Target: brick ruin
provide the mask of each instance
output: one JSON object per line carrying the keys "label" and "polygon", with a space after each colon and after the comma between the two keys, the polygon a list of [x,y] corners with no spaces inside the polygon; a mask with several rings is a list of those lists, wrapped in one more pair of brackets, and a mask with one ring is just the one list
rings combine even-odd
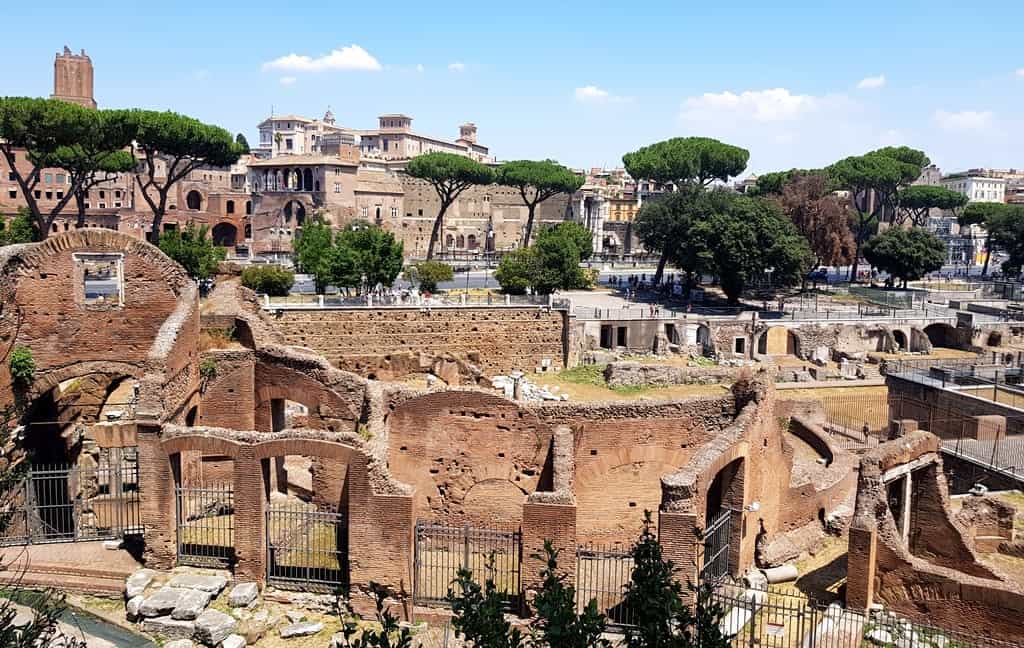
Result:
{"label": "brick ruin", "polygon": [[[175,489],[227,483],[233,491],[233,568],[237,579],[266,581],[269,503],[294,497],[342,519],[348,584],[357,610],[367,610],[369,582],[383,583],[400,599],[412,594],[417,522],[521,531],[523,589],[532,588],[539,566],[532,557],[548,539],[571,555],[580,544],[627,545],[637,537],[645,510],[652,511],[665,552],[692,578],[705,561],[699,533],[726,510],[732,517],[727,544],[728,570],[733,576],[794,560],[829,533],[843,534],[851,516],[848,603],[863,608],[879,601],[912,618],[946,619],[957,628],[956,613],[1002,628],[1024,602],[1015,588],[975,558],[973,543],[998,536],[1007,512],[974,504],[951,519],[935,438],[918,432],[876,449],[859,459],[833,444],[819,406],[779,398],[767,373],[740,374],[729,394],[681,400],[523,403],[470,387],[423,390],[364,377],[335,366],[311,347],[302,327],[282,328],[279,316],[262,308],[254,294],[232,283],[220,284],[201,309],[195,287],[177,266],[149,244],[106,230],[83,230],[1,250],[0,403],[29,403],[26,417],[36,416],[38,401],[59,403],[56,430],[27,426],[26,438],[76,429],[92,448],[137,452],[139,516],[146,564],[164,569],[180,562]],[[485,321],[489,336],[498,334],[498,316],[561,330],[560,312],[526,309],[490,314],[482,307],[458,324],[462,341]],[[6,359],[15,347],[30,348],[38,369],[29,385],[13,386]],[[206,349],[200,341],[215,330],[232,330],[230,345]],[[895,512],[889,506],[899,478],[914,505]],[[343,329],[371,344],[373,325],[350,320]],[[433,313],[416,313],[411,328],[434,326]],[[115,392],[128,401],[114,413],[111,401]],[[556,348],[554,340],[541,341],[539,354]],[[386,341],[373,350],[386,355]]]}
{"label": "brick ruin", "polygon": [[950,514],[949,499],[937,437],[925,431],[915,431],[871,450],[861,459],[855,513],[849,533],[847,604],[862,609],[879,602],[908,618],[970,633],[982,633],[1012,642],[1024,639],[1019,619],[1024,611],[1024,590],[1011,579],[981,562],[978,555],[977,530],[999,533],[999,514],[983,515],[984,505],[971,505],[967,512],[955,517]]}

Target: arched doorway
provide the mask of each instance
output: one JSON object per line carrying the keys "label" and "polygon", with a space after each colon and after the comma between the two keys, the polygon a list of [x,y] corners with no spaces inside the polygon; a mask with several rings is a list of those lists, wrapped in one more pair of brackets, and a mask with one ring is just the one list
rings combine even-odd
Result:
{"label": "arched doorway", "polygon": [[758,341],[758,347],[757,352],[761,355],[777,356],[786,354],[788,351],[788,331],[785,327],[779,326],[769,328],[762,333]]}
{"label": "arched doorway", "polygon": [[198,190],[190,190],[186,196],[186,204],[188,209],[191,210],[198,211],[202,209],[202,196]]}
{"label": "arched doorway", "polygon": [[219,223],[212,229],[212,237],[214,245],[222,247],[235,247],[237,239],[237,227],[230,223]]}
{"label": "arched doorway", "polygon": [[894,341],[897,347],[895,351],[905,351],[909,350],[909,347],[906,334],[902,330],[896,329],[892,331]]}
{"label": "arched doorway", "polygon": [[302,176],[303,178],[303,191],[314,191],[313,175],[312,170],[308,168],[304,169]]}
{"label": "arched doorway", "polygon": [[476,250],[478,245],[476,236],[472,234],[467,236],[467,248],[470,250]]}
{"label": "arched doorway", "polygon": [[695,342],[700,348],[703,355],[708,356],[712,355],[714,351],[714,346],[709,327],[707,325],[699,324],[696,330],[696,338]]}
{"label": "arched doorway", "polygon": [[227,200],[226,203],[226,214],[235,214],[235,204],[234,200]]}
{"label": "arched doorway", "polygon": [[743,566],[739,564],[740,560],[740,543],[743,536],[743,527],[745,462],[744,458],[739,457],[722,468],[715,476],[707,492],[705,503],[704,556],[702,562],[702,577],[713,580],[739,573]]}
{"label": "arched doorway", "polygon": [[306,213],[305,208],[301,202],[294,200],[287,202],[283,209],[284,220],[286,224],[291,224],[293,218],[297,225],[301,226],[304,221]]}
{"label": "arched doorway", "polygon": [[933,347],[951,348],[955,349],[960,347],[956,329],[951,325],[944,323],[934,323],[924,327],[924,332]]}

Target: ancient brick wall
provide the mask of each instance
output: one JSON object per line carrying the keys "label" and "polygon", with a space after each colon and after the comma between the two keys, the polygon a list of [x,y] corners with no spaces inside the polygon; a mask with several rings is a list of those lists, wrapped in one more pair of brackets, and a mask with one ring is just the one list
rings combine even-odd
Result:
{"label": "ancient brick wall", "polygon": [[390,354],[422,353],[438,356],[446,353],[475,362],[488,376],[517,370],[531,371],[547,359],[556,368],[563,367],[566,314],[562,311],[548,311],[535,307],[502,307],[470,308],[452,307],[427,309],[413,308],[281,310],[272,321],[287,344],[310,348],[321,354],[337,368],[365,375],[372,374]]}
{"label": "ancient brick wall", "polygon": [[199,410],[198,425],[242,429],[255,429],[255,410],[254,376],[255,360],[254,353],[249,350],[212,350],[204,353],[202,362],[207,362],[213,369],[213,374],[203,380],[202,399]]}
{"label": "ancient brick wall", "polygon": [[889,374],[886,378],[890,402],[894,403],[894,417],[917,420],[920,426],[943,438],[956,438],[977,434],[977,422],[973,418],[993,415],[1005,417],[1005,435],[1024,434],[1024,420],[1019,409],[991,400],[992,388],[987,388],[988,399],[973,395],[968,391],[958,391],[903,378]]}

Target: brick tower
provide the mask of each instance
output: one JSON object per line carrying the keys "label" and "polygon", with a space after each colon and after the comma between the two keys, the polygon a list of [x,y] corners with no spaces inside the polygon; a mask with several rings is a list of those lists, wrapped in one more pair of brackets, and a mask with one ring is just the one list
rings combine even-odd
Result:
{"label": "brick tower", "polygon": [[54,92],[51,98],[78,104],[93,109],[97,107],[93,92],[93,67],[90,59],[83,48],[80,54],[73,54],[66,45],[63,52],[56,55],[54,67]]}

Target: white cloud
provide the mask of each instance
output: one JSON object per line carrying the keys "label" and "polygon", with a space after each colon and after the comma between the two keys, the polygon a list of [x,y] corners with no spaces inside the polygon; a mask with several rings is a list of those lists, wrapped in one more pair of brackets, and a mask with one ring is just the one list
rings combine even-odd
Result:
{"label": "white cloud", "polygon": [[870,76],[863,79],[857,84],[857,89],[874,89],[882,87],[886,84],[886,78],[884,74],[882,74],[875,76]]}
{"label": "white cloud", "polygon": [[749,119],[760,122],[789,121],[817,108],[821,99],[808,95],[794,94],[784,87],[759,91],[747,91],[737,94],[727,91],[719,93],[707,93],[684,100],[680,117],[685,121],[717,121],[729,114],[732,118]]}
{"label": "white cloud", "polygon": [[994,114],[990,111],[970,111],[950,112],[943,110],[937,110],[934,114],[934,120],[940,128],[950,131],[973,131],[984,130],[993,124]]}
{"label": "white cloud", "polygon": [[1016,70],[1016,76],[1023,78],[1024,78],[1024,67],[1023,67]]}
{"label": "white cloud", "polygon": [[465,72],[467,65],[461,62],[453,62],[448,65],[448,70],[455,72]]}
{"label": "white cloud", "polygon": [[332,50],[329,54],[313,58],[307,55],[300,55],[293,53],[278,58],[263,64],[262,70],[281,70],[301,72],[314,72],[328,70],[343,70],[380,71],[382,67],[378,60],[361,47],[355,44]]}
{"label": "white cloud", "polygon": [[425,71],[425,68],[423,64],[417,64],[415,68],[416,71],[421,73]]}
{"label": "white cloud", "polygon": [[614,95],[607,91],[594,85],[579,87],[574,90],[574,97],[577,102],[588,104],[615,103],[623,103],[632,101],[632,97],[626,97]]}
{"label": "white cloud", "polygon": [[294,84],[297,80],[297,78],[293,76],[284,76],[286,77],[281,77],[279,81],[280,81],[281,85],[285,85],[286,86]]}

